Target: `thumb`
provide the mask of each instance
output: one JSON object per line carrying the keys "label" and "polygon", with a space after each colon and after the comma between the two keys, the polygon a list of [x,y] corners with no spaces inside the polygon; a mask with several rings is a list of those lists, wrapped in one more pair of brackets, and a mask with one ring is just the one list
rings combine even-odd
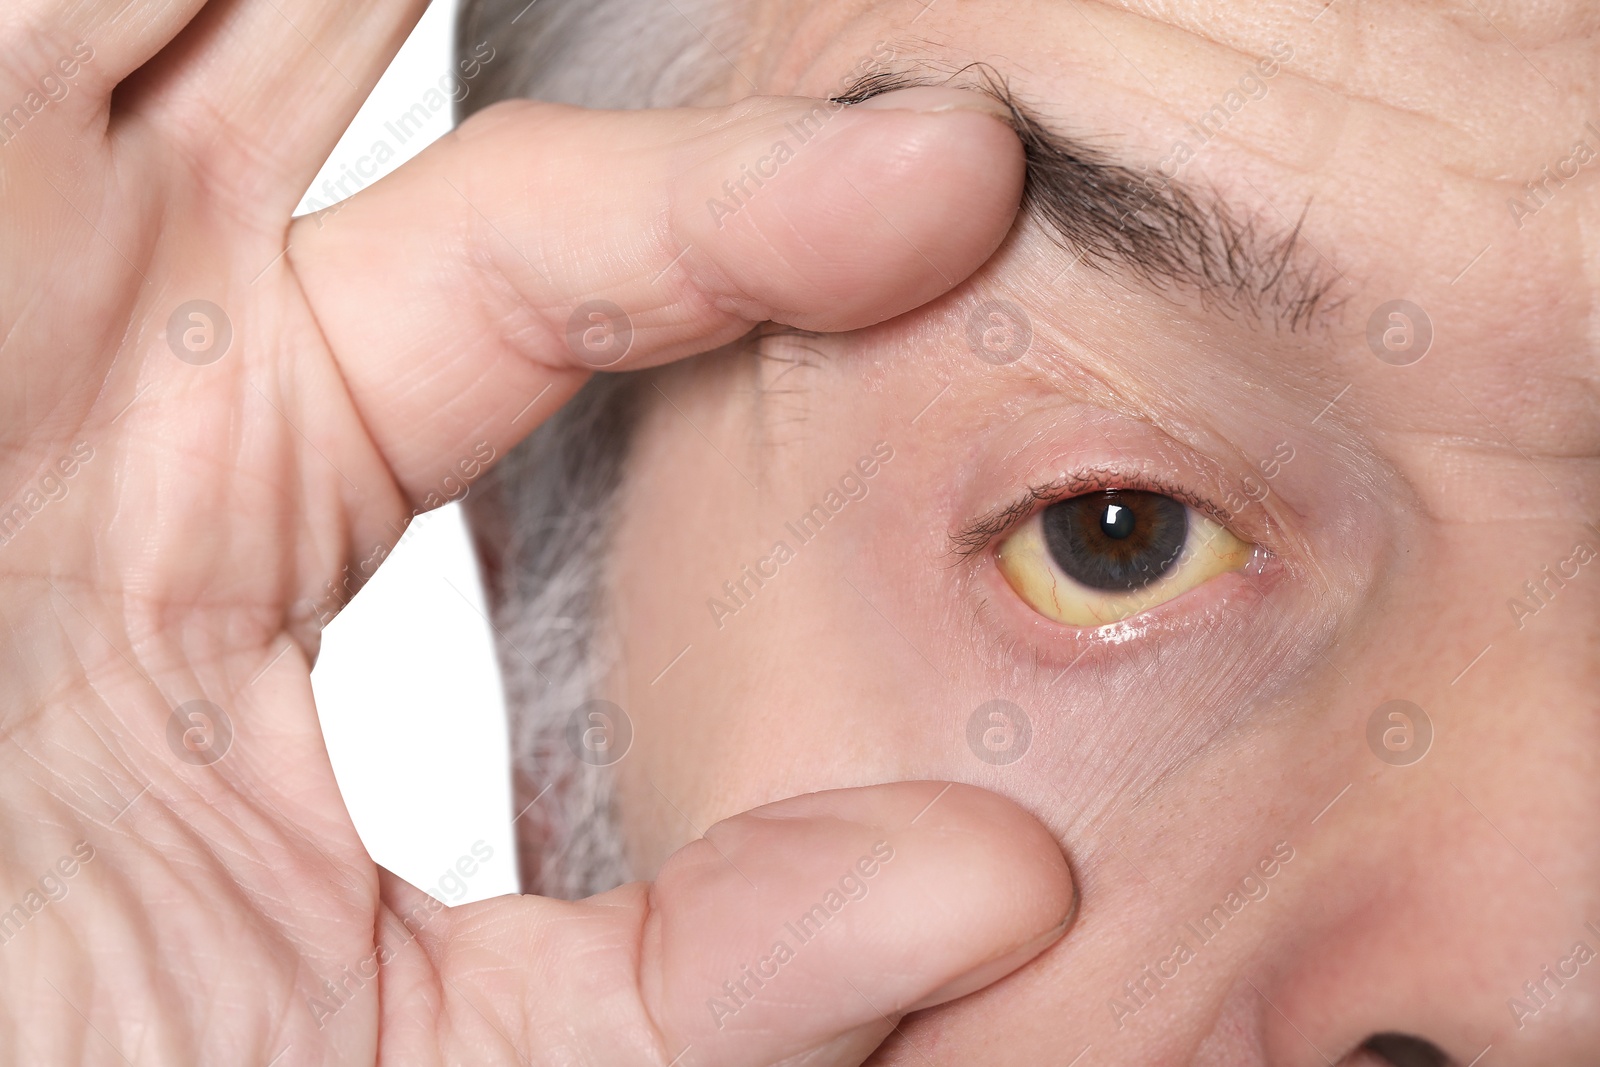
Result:
{"label": "thumb", "polygon": [[917,87],[850,107],[813,99],[757,98],[727,108],[602,112],[528,101],[505,102],[479,113],[389,177],[328,212],[298,220],[291,233],[290,258],[368,430],[403,486],[416,498],[482,441],[501,455],[571,395],[594,369],[631,370],[719,347],[766,319],[826,332],[864,327],[913,309],[958,284],[993,253],[1011,225],[1024,185],[1023,151],[992,100],[966,91]]}
{"label": "thumb", "polygon": [[[437,980],[386,976],[384,990],[423,988],[438,994],[430,1009],[453,1026],[439,1045],[447,1061],[459,1041],[483,1061],[485,1041],[526,1063],[557,1052],[577,1062],[649,1064],[653,1067],[743,1067],[802,1059],[808,1065],[857,1065],[867,1058],[905,1013],[971,993],[1027,963],[1062,935],[1075,912],[1076,896],[1065,857],[1043,827],[1011,802],[974,787],[921,782],[832,791],[786,800],[726,820],[669,859],[653,886],[629,886],[580,903],[509,897],[443,912],[415,941]],[[401,1028],[415,1037],[424,1012],[405,998],[385,996],[385,1043]],[[418,966],[411,956],[399,956],[389,967]]]}
{"label": "thumb", "polygon": [[655,907],[646,926],[646,999],[665,1032],[707,1053],[698,1064],[772,1063],[824,1048],[834,1054],[824,1062],[857,1064],[886,1036],[904,1013],[960,997],[997,980],[1027,962],[1059,938],[1074,912],[1075,896],[1065,858],[1043,827],[1009,801],[974,787],[934,783],[905,784],[821,793],[773,804],[727,821],[668,860],[654,887]]}

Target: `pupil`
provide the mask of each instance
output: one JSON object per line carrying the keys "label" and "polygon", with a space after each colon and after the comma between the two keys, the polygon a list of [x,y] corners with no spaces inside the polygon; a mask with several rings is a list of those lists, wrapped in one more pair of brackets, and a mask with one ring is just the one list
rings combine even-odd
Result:
{"label": "pupil", "polygon": [[1134,533],[1136,521],[1132,510],[1117,503],[1110,503],[1105,506],[1104,512],[1100,520],[1100,529],[1108,537],[1123,541]]}
{"label": "pupil", "polygon": [[1188,509],[1178,501],[1159,493],[1117,489],[1091,493],[1056,503],[1042,512],[1043,535],[1052,560],[1068,577],[1089,588],[1125,594],[1142,588],[1167,574],[1181,554],[1188,539]]}

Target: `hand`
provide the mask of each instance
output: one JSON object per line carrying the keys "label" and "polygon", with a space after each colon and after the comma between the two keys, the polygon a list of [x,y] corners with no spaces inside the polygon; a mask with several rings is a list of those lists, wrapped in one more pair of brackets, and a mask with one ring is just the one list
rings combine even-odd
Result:
{"label": "hand", "polygon": [[[494,107],[334,213],[289,223],[294,203],[419,13],[417,2],[25,0],[0,27],[0,143],[0,347],[5,417],[0,420],[0,737],[0,963],[7,1062],[264,1065],[344,1063],[857,1064],[908,1010],[965,994],[1023,964],[1061,933],[1075,903],[1067,864],[1043,828],[1010,803],[971,788],[912,782],[796,798],[722,823],[674,857],[658,879],[577,904],[514,896],[448,910],[376,869],[357,839],[326,760],[308,679],[320,628],[447,479],[473,476],[571,396],[598,362],[633,369],[719,346],[766,318],[824,331],[860,327],[912,309],[964,279],[1003,239],[1021,193],[1022,152],[1006,127],[975,110],[833,110],[819,101],[755,100],[724,110],[600,114],[527,102]],[[821,130],[774,178],[734,199],[723,186],[814,107]],[[774,944],[819,901],[830,927],[774,962]],[[745,965],[774,976],[750,986]]]}

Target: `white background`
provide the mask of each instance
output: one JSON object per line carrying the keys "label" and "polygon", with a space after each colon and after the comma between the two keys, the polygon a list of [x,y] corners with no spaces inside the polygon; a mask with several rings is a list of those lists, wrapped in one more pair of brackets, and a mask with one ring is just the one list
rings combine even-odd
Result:
{"label": "white background", "polygon": [[[327,629],[312,683],[335,774],[361,839],[377,862],[448,903],[461,903],[517,891],[504,708],[482,590],[458,504],[418,517],[377,575]],[[354,173],[356,162],[385,142],[396,156],[366,184],[403,163],[451,128],[452,107],[441,106],[419,130],[409,126],[402,141],[396,121],[420,103],[455,69],[452,53],[453,0],[435,0],[313,183],[301,210],[329,205],[323,181]],[[467,880],[445,874],[481,840],[494,854]]]}

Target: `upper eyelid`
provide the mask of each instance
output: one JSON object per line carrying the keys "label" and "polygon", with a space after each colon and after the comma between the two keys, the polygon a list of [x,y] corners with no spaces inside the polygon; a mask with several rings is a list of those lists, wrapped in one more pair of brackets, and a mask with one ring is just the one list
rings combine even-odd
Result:
{"label": "upper eyelid", "polygon": [[1011,503],[991,511],[968,526],[950,534],[952,550],[959,561],[980,554],[1003,535],[1018,527],[1035,513],[1052,504],[1087,493],[1116,488],[1160,493],[1207,514],[1228,527],[1220,507],[1186,489],[1147,472],[1135,472],[1111,468],[1080,472],[1051,482],[1031,486]]}
{"label": "upper eyelid", "polygon": [[952,551],[960,561],[979,554],[1003,534],[1016,527],[1036,510],[1035,505],[1061,491],[1055,485],[1030,486],[1025,495],[1002,508],[989,513],[972,524],[950,535]]}

